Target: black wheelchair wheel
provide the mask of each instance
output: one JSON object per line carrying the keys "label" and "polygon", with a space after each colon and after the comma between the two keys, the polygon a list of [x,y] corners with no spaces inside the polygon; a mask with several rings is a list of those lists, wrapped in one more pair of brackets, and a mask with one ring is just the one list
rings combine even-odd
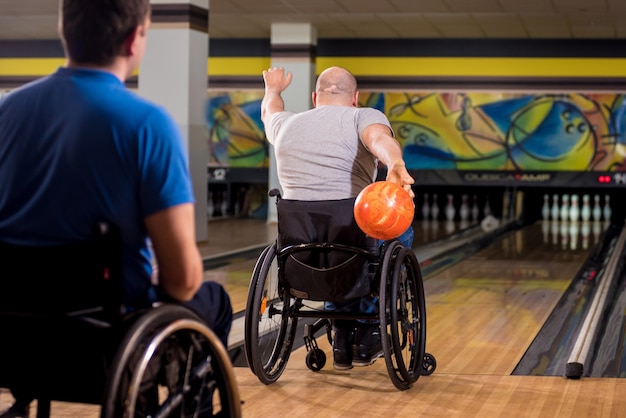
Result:
{"label": "black wheelchair wheel", "polygon": [[410,388],[413,382],[407,380],[405,376],[406,372],[401,372],[395,356],[393,340],[393,327],[397,326],[391,319],[391,311],[394,307],[391,302],[393,279],[394,264],[398,254],[403,248],[402,244],[398,240],[384,243],[382,250],[382,262],[380,266],[379,314],[381,342],[387,370],[390,378],[395,387],[400,390],[405,390]]}
{"label": "black wheelchair wheel", "polygon": [[259,268],[254,270],[256,274],[252,277],[250,286],[253,292],[251,303],[247,306],[245,324],[245,347],[250,363],[250,367],[260,381],[265,384],[271,384],[279,378],[286,366],[294,341],[297,323],[297,318],[291,315],[294,301],[278,283],[278,262],[275,243],[266,252]]}
{"label": "black wheelchair wheel", "polygon": [[422,375],[427,376],[431,375],[435,370],[437,365],[436,359],[435,358],[432,354],[428,353],[426,353],[424,357],[423,367],[421,373]]}
{"label": "black wheelchair wheel", "polygon": [[[255,290],[263,263],[269,251],[275,251],[275,244],[271,244],[264,248],[257,260],[254,267],[249,286],[246,306],[250,307],[253,306],[254,300],[256,295]],[[248,365],[252,372],[256,375],[256,372],[253,367],[255,362],[252,361],[251,350],[245,345],[245,353]],[[245,329],[247,330],[251,328],[250,320],[254,319],[253,315],[245,315]]]}
{"label": "black wheelchair wheel", "polygon": [[306,364],[309,369],[313,371],[318,371],[322,370],[326,363],[326,355],[324,351],[318,348],[308,351],[305,360]]}
{"label": "black wheelchair wheel", "polygon": [[232,365],[225,349],[215,334],[190,310],[180,305],[164,304],[135,317],[124,336],[114,360],[107,383],[101,414],[102,418],[177,417],[241,417],[241,404]]}
{"label": "black wheelchair wheel", "polygon": [[407,383],[414,383],[422,373],[422,364],[424,359],[426,330],[425,323],[425,301],[423,293],[423,287],[419,265],[413,251],[407,248],[402,248],[397,254],[394,265],[390,295],[390,322],[391,340],[395,361],[397,368]]}

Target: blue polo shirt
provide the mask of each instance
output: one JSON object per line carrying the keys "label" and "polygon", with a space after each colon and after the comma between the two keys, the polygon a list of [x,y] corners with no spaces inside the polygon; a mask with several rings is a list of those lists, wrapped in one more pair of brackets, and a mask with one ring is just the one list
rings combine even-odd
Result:
{"label": "blue polo shirt", "polygon": [[177,125],[163,108],[147,101],[126,88],[120,80],[108,72],[88,69],[59,68],[55,73],[17,89],[0,100],[0,241],[14,244],[46,246],[91,238],[95,223],[106,221],[118,226],[124,246],[124,264],[126,284],[126,302],[131,305],[142,305],[149,294],[151,268],[144,217],[174,205],[194,201],[188,166],[187,152]]}

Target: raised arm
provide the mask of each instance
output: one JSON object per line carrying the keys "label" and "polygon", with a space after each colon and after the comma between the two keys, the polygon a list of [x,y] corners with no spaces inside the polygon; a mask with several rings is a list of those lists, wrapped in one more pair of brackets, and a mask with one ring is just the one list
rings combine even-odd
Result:
{"label": "raised arm", "polygon": [[280,94],[290,85],[292,78],[292,73],[288,72],[286,74],[284,68],[278,67],[274,67],[263,71],[263,77],[265,85],[265,93],[261,105],[261,120],[265,123],[267,118],[274,113],[284,111],[284,102]]}
{"label": "raised arm", "polygon": [[373,124],[366,128],[363,135],[363,142],[368,149],[387,167],[387,175],[386,180],[402,186],[409,194],[412,198],[415,196],[411,186],[415,182],[406,169],[402,154],[402,149],[399,143],[392,135],[388,127],[382,124]]}

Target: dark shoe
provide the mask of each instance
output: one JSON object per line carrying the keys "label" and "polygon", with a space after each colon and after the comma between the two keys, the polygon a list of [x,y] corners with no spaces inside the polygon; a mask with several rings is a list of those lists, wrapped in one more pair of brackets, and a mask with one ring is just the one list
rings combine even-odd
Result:
{"label": "dark shoe", "polygon": [[352,364],[359,367],[371,365],[375,362],[377,358],[381,357],[383,353],[380,337],[379,324],[360,324],[357,326],[352,349]]}
{"label": "dark shoe", "polygon": [[352,368],[352,344],[354,336],[354,323],[349,321],[335,321],[333,328],[334,333],[333,340],[333,367],[338,370],[348,370]]}
{"label": "dark shoe", "polygon": [[28,408],[24,408],[14,405],[7,410],[7,411],[0,415],[0,418],[27,418],[28,416]]}

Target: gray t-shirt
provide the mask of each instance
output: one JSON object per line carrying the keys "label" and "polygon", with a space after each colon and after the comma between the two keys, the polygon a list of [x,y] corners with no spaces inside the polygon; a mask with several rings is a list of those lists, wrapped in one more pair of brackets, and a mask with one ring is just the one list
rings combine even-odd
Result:
{"label": "gray t-shirt", "polygon": [[382,124],[391,128],[387,118],[381,111],[371,108],[359,108],[327,105],[299,113],[285,111],[272,114],[265,126],[266,136],[275,149],[278,176],[284,198],[300,200],[334,200],[356,197],[361,190],[376,179],[378,162],[375,156],[369,152],[363,144],[361,138],[366,128],[373,124]]}

